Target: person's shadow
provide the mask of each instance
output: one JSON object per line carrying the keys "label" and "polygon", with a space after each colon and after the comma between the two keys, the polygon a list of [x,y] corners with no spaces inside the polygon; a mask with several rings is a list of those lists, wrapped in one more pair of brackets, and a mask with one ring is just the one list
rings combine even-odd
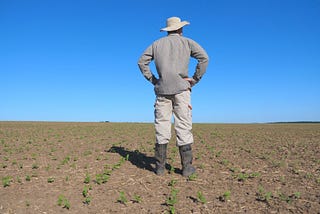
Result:
{"label": "person's shadow", "polygon": [[[113,146],[106,152],[117,153],[123,157],[126,158],[128,157],[128,161],[132,162],[131,163],[139,168],[151,171],[151,172],[155,172],[155,168],[156,160],[154,157],[149,157],[142,153],[138,150],[131,151],[127,150],[123,147],[115,146]],[[167,163],[166,165],[166,169],[169,170],[171,169],[171,165]],[[180,170],[175,168],[174,171],[176,173],[181,173]]]}

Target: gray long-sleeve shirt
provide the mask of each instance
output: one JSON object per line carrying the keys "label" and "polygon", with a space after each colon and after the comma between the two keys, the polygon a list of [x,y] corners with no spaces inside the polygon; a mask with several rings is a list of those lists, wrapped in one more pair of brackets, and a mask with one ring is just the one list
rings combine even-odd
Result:
{"label": "gray long-sleeve shirt", "polygon": [[[139,59],[138,64],[141,71],[145,78],[155,86],[155,93],[158,95],[170,95],[177,94],[191,87],[190,83],[183,78],[188,78],[188,69],[191,56],[198,61],[195,71],[192,77],[196,83],[201,79],[206,70],[208,64],[209,58],[204,49],[196,42],[188,38],[181,36],[178,34],[171,34],[156,41],[147,48]],[[153,60],[154,60],[159,79],[151,72],[149,64]]]}

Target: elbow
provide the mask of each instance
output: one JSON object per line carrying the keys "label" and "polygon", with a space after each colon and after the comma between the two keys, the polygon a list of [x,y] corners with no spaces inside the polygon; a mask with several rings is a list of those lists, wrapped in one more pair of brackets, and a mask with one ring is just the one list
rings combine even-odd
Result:
{"label": "elbow", "polygon": [[209,56],[206,54],[204,58],[204,61],[208,63],[209,61]]}
{"label": "elbow", "polygon": [[199,61],[200,64],[208,64],[209,62],[209,56],[206,56],[204,57],[200,60]]}
{"label": "elbow", "polygon": [[141,71],[144,67],[145,65],[140,59],[137,63],[137,64]]}
{"label": "elbow", "polygon": [[140,58],[137,62],[137,65],[140,67],[142,63]]}
{"label": "elbow", "polygon": [[209,60],[210,60],[208,55],[205,57],[204,58],[202,62],[204,64],[207,66],[209,62]]}

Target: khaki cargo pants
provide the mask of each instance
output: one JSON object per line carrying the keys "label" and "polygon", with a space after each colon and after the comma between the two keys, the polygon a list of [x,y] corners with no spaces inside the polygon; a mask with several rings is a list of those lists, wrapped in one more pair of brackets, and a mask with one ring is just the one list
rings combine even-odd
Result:
{"label": "khaki cargo pants", "polygon": [[193,143],[192,126],[192,121],[191,92],[188,90],[181,93],[174,95],[158,95],[156,99],[155,106],[155,123],[156,139],[156,143],[161,144],[165,144],[169,143],[171,136],[171,124],[172,114],[174,117],[174,127],[176,134],[176,142],[177,146],[181,146]]}

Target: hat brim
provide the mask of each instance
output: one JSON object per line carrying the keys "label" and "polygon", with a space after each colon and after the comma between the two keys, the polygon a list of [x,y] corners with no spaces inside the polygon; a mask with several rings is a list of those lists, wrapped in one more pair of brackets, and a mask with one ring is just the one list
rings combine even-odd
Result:
{"label": "hat brim", "polygon": [[171,31],[174,31],[179,29],[185,26],[190,24],[190,23],[186,21],[181,21],[183,22],[177,23],[175,25],[167,27],[160,29],[161,33],[163,31],[169,31],[167,32]]}

